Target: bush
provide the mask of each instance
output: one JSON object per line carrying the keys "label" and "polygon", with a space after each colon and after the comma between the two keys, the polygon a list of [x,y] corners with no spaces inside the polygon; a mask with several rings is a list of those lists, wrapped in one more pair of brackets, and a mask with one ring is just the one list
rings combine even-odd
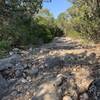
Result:
{"label": "bush", "polygon": [[67,32],[67,36],[74,38],[80,38],[80,33],[76,32],[78,31],[73,30],[70,30]]}
{"label": "bush", "polygon": [[6,40],[2,40],[1,42],[0,40],[0,58],[2,58],[7,55],[7,53],[11,46],[10,42]]}
{"label": "bush", "polygon": [[11,45],[9,41],[5,40],[1,40],[3,41],[0,41],[0,50],[5,50],[9,49]]}

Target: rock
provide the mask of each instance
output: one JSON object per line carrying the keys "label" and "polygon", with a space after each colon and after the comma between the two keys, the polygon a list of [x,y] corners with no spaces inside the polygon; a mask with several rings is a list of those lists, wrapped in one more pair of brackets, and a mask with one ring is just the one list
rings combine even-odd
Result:
{"label": "rock", "polygon": [[89,100],[88,94],[87,93],[83,93],[82,96],[81,94],[79,99],[82,100]]}
{"label": "rock", "polygon": [[24,65],[20,62],[18,63],[16,63],[15,68],[17,70],[23,70],[24,69]]}
{"label": "rock", "polygon": [[27,81],[31,82],[31,80],[32,82],[31,77],[28,76],[27,79]]}
{"label": "rock", "polygon": [[54,82],[54,86],[56,86],[56,87],[61,85],[63,81],[61,77],[57,78]]}
{"label": "rock", "polygon": [[29,70],[25,70],[25,73],[30,76],[32,77],[36,77],[37,76],[39,71],[38,68],[33,68]]}
{"label": "rock", "polygon": [[36,76],[37,75],[39,71],[38,68],[32,68],[31,70],[31,74],[32,76]]}
{"label": "rock", "polygon": [[32,100],[38,100],[40,99],[36,99],[38,98],[34,96],[33,95]]}
{"label": "rock", "polygon": [[31,65],[33,64],[29,63],[26,65],[30,68],[33,66]]}
{"label": "rock", "polygon": [[57,92],[62,99],[63,91],[61,87],[60,86],[58,89],[57,87]]}
{"label": "rock", "polygon": [[9,52],[10,57],[11,56],[15,53],[11,51],[12,52]]}
{"label": "rock", "polygon": [[42,100],[58,100],[60,99],[56,96],[58,95],[54,95],[57,93],[49,93],[45,95],[44,94],[44,99]]}
{"label": "rock", "polygon": [[14,48],[13,51],[14,54],[18,54],[22,51],[20,49],[16,48]]}
{"label": "rock", "polygon": [[9,58],[9,62],[13,64],[14,65],[15,65],[21,61],[21,56],[17,54],[14,55],[13,55]]}
{"label": "rock", "polygon": [[72,100],[72,98],[71,97],[66,95],[66,96],[63,97],[63,100]]}
{"label": "rock", "polygon": [[21,81],[22,83],[26,83],[28,81],[26,79],[22,78]]}
{"label": "rock", "polygon": [[89,86],[88,91],[89,99],[92,100],[100,100],[100,79],[97,79],[93,81]]}
{"label": "rock", "polygon": [[44,64],[46,64],[48,68],[53,68],[57,66],[61,66],[60,67],[64,65],[64,61],[59,57],[49,57],[45,59]]}
{"label": "rock", "polygon": [[32,52],[33,50],[33,48],[31,46],[29,49],[29,52]]}
{"label": "rock", "polygon": [[59,77],[63,78],[65,76],[62,74],[58,74],[57,77],[58,79]]}
{"label": "rock", "polygon": [[17,94],[17,91],[14,91],[10,94],[13,96],[17,96],[18,92]]}
{"label": "rock", "polygon": [[4,94],[7,90],[8,85],[9,85],[7,81],[1,76],[3,75],[0,75],[0,98],[2,98]]}
{"label": "rock", "polygon": [[67,95],[68,95],[72,97],[72,100],[77,100],[78,99],[78,95],[76,91],[78,90],[74,90],[71,86],[67,89],[66,89],[64,94]]}
{"label": "rock", "polygon": [[0,85],[3,89],[4,88],[8,86],[7,82],[2,76],[1,74],[0,76]]}
{"label": "rock", "polygon": [[16,70],[15,75],[17,77],[21,77],[22,75],[22,71],[20,70]]}
{"label": "rock", "polygon": [[56,86],[56,87],[61,85],[63,83],[63,79],[62,75],[57,75],[57,78],[54,82],[54,86]]}
{"label": "rock", "polygon": [[96,54],[94,53],[89,54],[86,58],[86,59],[89,63],[90,64],[95,64],[97,59],[96,58]]}
{"label": "rock", "polygon": [[28,65],[26,64],[24,64],[24,69],[28,67]]}
{"label": "rock", "polygon": [[75,78],[74,76],[75,80],[75,84],[77,85],[79,93],[80,92],[81,93],[85,91],[86,91],[92,80],[91,71],[88,66],[76,66],[78,67],[74,67],[72,73],[73,75],[74,73]]}
{"label": "rock", "polygon": [[16,63],[20,62],[21,57],[18,55],[16,54],[11,56],[7,58],[5,58],[0,60],[0,71],[3,70],[10,68],[8,67],[13,67],[17,64]]}
{"label": "rock", "polygon": [[37,99],[35,100],[61,100],[59,98],[59,94],[58,96],[56,89],[53,85],[54,84],[49,83],[45,83],[39,86],[39,90],[37,91],[36,96]]}
{"label": "rock", "polygon": [[77,100],[78,96],[78,92],[77,94],[78,90],[77,92],[77,87],[73,78],[72,77],[68,77],[70,78],[67,78],[64,82],[62,86],[63,92],[63,94],[68,96],[72,97],[72,100]]}
{"label": "rock", "polygon": [[10,79],[7,81],[9,85],[10,83],[10,85],[16,82],[17,80],[15,77],[14,79]]}

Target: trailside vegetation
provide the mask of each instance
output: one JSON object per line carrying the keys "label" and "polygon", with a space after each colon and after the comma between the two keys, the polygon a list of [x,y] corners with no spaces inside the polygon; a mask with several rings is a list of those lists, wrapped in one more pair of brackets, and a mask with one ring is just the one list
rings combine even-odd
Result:
{"label": "trailside vegetation", "polygon": [[63,29],[63,30],[66,36],[67,35],[75,37],[80,37],[84,39],[93,41],[98,42],[100,41],[100,1],[98,0],[68,0],[72,3],[72,7],[70,8],[66,11],[62,13],[58,16],[57,21],[58,24],[57,24],[59,28]]}

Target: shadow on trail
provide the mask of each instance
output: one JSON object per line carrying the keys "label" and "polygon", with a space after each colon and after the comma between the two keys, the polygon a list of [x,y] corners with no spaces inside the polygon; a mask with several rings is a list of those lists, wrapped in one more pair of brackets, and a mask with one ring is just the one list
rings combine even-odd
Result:
{"label": "shadow on trail", "polygon": [[[83,93],[86,92],[89,86],[92,81],[90,80],[93,80],[97,78],[100,78],[100,57],[97,57],[95,53],[89,53],[89,54],[85,51],[83,52],[79,54],[72,54],[74,53],[63,55],[65,56],[54,55],[56,56],[49,56],[43,59],[42,64],[39,65],[43,67],[44,68],[40,68],[40,71],[43,71],[41,72],[46,74],[45,75],[41,74],[43,75],[43,79],[44,81],[40,84],[38,84],[38,86],[42,84],[44,84],[42,88],[39,88],[39,92],[41,93],[46,88],[45,85],[46,82],[50,81],[50,77],[51,75],[51,79],[55,80],[56,75],[62,74],[66,76],[67,76],[67,80],[65,79],[58,88],[61,87],[63,91],[63,95],[67,88],[67,90],[73,98],[75,98],[71,91],[68,90],[72,89],[74,91],[73,85],[71,85],[75,82],[69,82],[73,80],[71,79],[72,77],[75,81],[76,86],[77,84],[77,90],[75,87],[75,91],[79,91],[78,94],[79,92],[78,96],[79,96]],[[49,90],[46,92],[45,92],[42,94],[36,97],[38,98],[42,98],[46,95],[48,94]],[[79,99],[74,99],[77,100],[81,100]]]}
{"label": "shadow on trail", "polygon": [[38,49],[37,47],[37,53],[41,51],[43,51],[47,53],[50,51],[64,50],[73,50],[86,49],[92,49],[96,47],[94,46],[86,44],[88,45],[86,45],[82,44],[77,41],[73,41],[69,38],[67,39],[63,37],[61,38],[55,38],[51,43],[45,44],[44,45],[39,47]]}
{"label": "shadow on trail", "polygon": [[[18,79],[19,84],[15,83],[21,88],[19,92],[23,93],[22,94],[22,100],[25,96],[26,95],[23,95],[28,91],[32,90],[32,95],[31,98],[33,95],[34,91],[33,91],[35,89],[37,94],[35,99],[35,96],[34,95],[33,100],[34,100],[38,98],[43,98],[43,100],[48,100],[48,99],[44,99],[45,96],[51,95],[52,98],[52,95],[54,99],[53,100],[56,100],[56,97],[58,97],[59,96],[55,94],[56,92],[51,88],[54,88],[51,83],[55,82],[58,78],[57,75],[61,74],[67,77],[61,82],[57,88],[58,89],[62,89],[61,94],[58,94],[62,96],[63,96],[66,89],[70,94],[71,97],[75,96],[71,93],[73,92],[68,90],[78,91],[78,93],[81,93],[86,91],[87,88],[88,90],[88,85],[90,84],[91,76],[93,81],[96,78],[100,78],[100,57],[95,54],[94,52],[90,53],[89,52],[84,50],[84,52],[80,53],[74,52],[74,51],[71,53],[65,53],[62,55],[61,56],[59,50],[71,50],[83,49],[82,45],[81,45],[76,42],[72,42],[71,40],[67,40],[63,38],[61,39],[56,40],[49,44],[47,44],[44,46],[42,46],[33,50],[33,55],[30,55],[34,57],[34,58],[30,59],[32,58],[26,59],[28,60],[26,64],[26,65],[30,65],[30,68],[29,66],[25,66],[28,68],[23,69],[21,74],[23,75]],[[37,74],[37,75],[35,78],[37,80],[29,82],[30,81],[28,81],[24,83],[19,81],[20,78],[24,78],[26,81],[28,76],[29,77],[30,73],[24,73],[32,70],[32,67],[38,69]],[[73,87],[72,83],[75,83],[76,86],[77,84],[77,89]],[[7,72],[9,71],[9,73],[7,73],[7,79],[9,75],[8,74],[12,72],[10,68],[10,72],[8,69]],[[11,86],[17,91],[16,87],[14,86],[15,87]],[[26,90],[25,88],[24,90],[25,86],[29,87]],[[57,53],[52,54],[53,51],[54,52],[57,51]],[[24,63],[24,65],[26,61],[24,61],[25,59],[23,58]],[[11,95],[11,97],[15,98],[16,97]],[[72,79],[76,81],[74,82],[72,82]],[[0,73],[3,75],[3,72]],[[58,80],[57,85],[59,82]],[[16,76],[13,77],[16,78]],[[27,95],[26,96],[28,98],[29,99]],[[51,54],[48,53],[50,53],[51,51]],[[16,72],[15,70],[14,73]],[[25,90],[24,92],[22,91]],[[86,48],[88,48],[87,46]],[[60,51],[62,52],[64,51]],[[35,56],[36,54],[36,58]],[[32,78],[34,79],[34,77]],[[57,100],[59,100],[58,98]],[[76,98],[75,100],[77,100]],[[5,76],[5,73],[4,74]]]}

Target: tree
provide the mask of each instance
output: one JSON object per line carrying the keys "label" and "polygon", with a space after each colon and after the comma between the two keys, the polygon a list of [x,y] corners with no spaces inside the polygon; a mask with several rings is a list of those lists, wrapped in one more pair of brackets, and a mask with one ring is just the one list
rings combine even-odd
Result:
{"label": "tree", "polygon": [[[42,9],[40,9],[40,10],[36,16],[35,17],[35,21],[36,21],[38,25],[40,25],[40,27],[38,29],[38,30],[41,29],[42,26],[42,28],[41,32],[38,33],[41,33],[36,35],[38,35],[38,38],[40,34],[40,38],[41,36],[45,42],[47,42],[52,39],[53,39],[53,38],[55,34],[55,22],[54,18],[52,14],[48,9],[44,8]],[[44,33],[45,33],[45,34],[44,35]]]}
{"label": "tree", "polygon": [[21,15],[21,13],[25,14],[28,13],[29,15],[29,13],[33,14],[39,10],[40,7],[41,9],[42,5],[41,5],[43,0],[33,0],[35,1],[31,0],[0,0],[0,9],[1,7],[0,11],[2,12],[2,15],[9,14],[20,13]]}
{"label": "tree", "polygon": [[[66,12],[62,12],[57,18],[57,23],[58,27],[62,29],[62,30],[65,30],[66,24],[68,20],[68,14]],[[66,31],[64,31],[64,32],[65,32]]]}
{"label": "tree", "polygon": [[[71,33],[68,34],[77,33],[78,33],[77,35],[81,36],[83,38],[96,41],[100,41],[100,19],[99,21],[100,17],[100,1],[98,0],[68,0],[73,4],[72,7],[67,10],[67,14],[65,11],[64,13],[59,15],[60,17],[60,22],[59,22],[61,29],[66,30],[64,31],[65,33],[67,30],[67,33],[69,28],[71,30]],[[64,16],[68,16],[69,17],[64,17]]]}
{"label": "tree", "polygon": [[[19,44],[21,44],[22,41],[26,43],[25,41],[27,41],[29,35],[27,34],[30,33],[31,29],[31,21],[36,12],[40,11],[39,10],[42,6],[42,4],[43,0],[0,0],[0,42],[1,44],[8,43],[6,44],[10,43],[9,46]],[[3,41],[5,42],[2,42]]]}

